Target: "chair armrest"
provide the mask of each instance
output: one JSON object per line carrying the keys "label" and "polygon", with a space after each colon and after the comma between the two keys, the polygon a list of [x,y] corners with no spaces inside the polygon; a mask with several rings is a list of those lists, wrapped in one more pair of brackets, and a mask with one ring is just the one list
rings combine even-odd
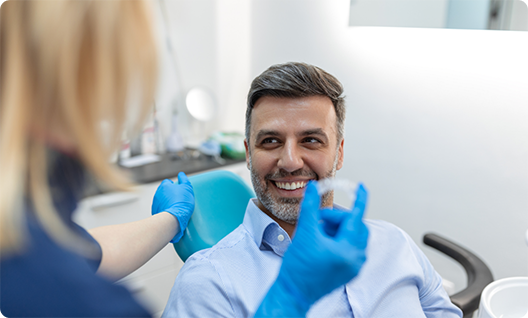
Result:
{"label": "chair armrest", "polygon": [[487,265],[477,256],[461,246],[438,235],[431,233],[426,233],[423,238],[424,244],[436,249],[450,257],[462,265],[466,272],[467,276],[467,287],[463,290],[451,296],[451,301],[463,311],[465,317],[478,309],[480,300],[481,293],[486,286],[494,280],[491,272]]}

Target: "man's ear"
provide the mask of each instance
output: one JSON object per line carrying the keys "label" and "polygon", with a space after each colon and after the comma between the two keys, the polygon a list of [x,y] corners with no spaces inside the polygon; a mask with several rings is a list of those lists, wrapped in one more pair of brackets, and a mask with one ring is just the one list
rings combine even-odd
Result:
{"label": "man's ear", "polygon": [[337,170],[339,170],[342,168],[344,160],[344,138],[343,138],[340,143],[337,152],[338,150],[338,155]]}
{"label": "man's ear", "polygon": [[245,153],[246,158],[246,162],[248,170],[249,170],[250,166],[249,168],[249,148],[248,144],[247,139],[244,139],[244,144],[246,152]]}

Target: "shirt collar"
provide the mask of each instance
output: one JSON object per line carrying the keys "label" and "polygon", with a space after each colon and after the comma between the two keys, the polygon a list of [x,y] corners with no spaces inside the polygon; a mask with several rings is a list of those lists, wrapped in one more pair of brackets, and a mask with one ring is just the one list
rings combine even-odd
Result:
{"label": "shirt collar", "polygon": [[[261,210],[257,205],[258,199],[254,198],[249,201],[244,218],[243,224],[252,237],[256,245],[262,250],[273,250],[278,255],[282,257],[290,244],[291,244],[291,239],[287,233],[280,225]],[[347,210],[347,209],[335,203],[332,208],[336,209]]]}
{"label": "shirt collar", "polygon": [[258,200],[256,199],[251,199],[248,204],[244,218],[243,224],[252,237],[256,245],[261,249],[272,249],[277,255],[282,256],[291,242],[290,238],[286,231],[280,227],[278,223],[272,219],[265,213],[258,208],[257,204]]}

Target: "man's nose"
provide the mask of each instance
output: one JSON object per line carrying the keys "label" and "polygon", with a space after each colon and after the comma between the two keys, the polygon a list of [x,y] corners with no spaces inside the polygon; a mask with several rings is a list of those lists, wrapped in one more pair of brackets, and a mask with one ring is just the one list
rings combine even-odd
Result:
{"label": "man's nose", "polygon": [[288,172],[292,172],[298,170],[302,168],[304,164],[301,153],[300,149],[298,149],[296,144],[292,142],[287,142],[281,151],[279,160],[277,164],[278,168],[282,169]]}

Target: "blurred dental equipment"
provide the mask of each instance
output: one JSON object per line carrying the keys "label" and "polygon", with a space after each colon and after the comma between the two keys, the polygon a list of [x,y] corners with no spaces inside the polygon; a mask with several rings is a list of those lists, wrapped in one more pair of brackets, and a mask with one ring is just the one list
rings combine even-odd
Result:
{"label": "blurred dental equipment", "polygon": [[225,164],[225,160],[224,159],[220,157],[222,149],[220,143],[214,140],[208,140],[202,143],[201,143],[199,147],[199,151],[204,154],[212,157],[220,164]]}
{"label": "blurred dental equipment", "polygon": [[195,87],[188,92],[186,96],[186,105],[187,109],[192,116],[197,120],[206,122],[210,120],[214,117],[216,109],[216,105],[211,93],[205,89],[200,87]]}
{"label": "blurred dental equipment", "polygon": [[217,104],[213,94],[207,89],[203,87],[194,87],[186,94],[185,105],[188,112],[191,116],[187,124],[192,134],[187,143],[194,148],[198,148],[202,142],[206,139],[207,133],[207,128],[206,123],[212,120],[216,114]]}

